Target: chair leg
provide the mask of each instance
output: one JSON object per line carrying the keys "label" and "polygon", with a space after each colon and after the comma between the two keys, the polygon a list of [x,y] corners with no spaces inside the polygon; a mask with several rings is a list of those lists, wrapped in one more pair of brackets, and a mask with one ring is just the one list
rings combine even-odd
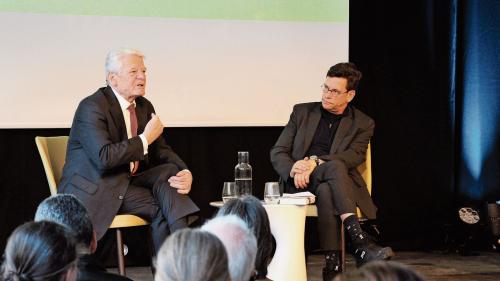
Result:
{"label": "chair leg", "polygon": [[341,258],[342,270],[343,272],[346,271],[346,251],[345,242],[344,223],[342,220],[341,225],[341,232],[340,237],[341,241]]}
{"label": "chair leg", "polygon": [[120,228],[116,228],[116,232],[117,250],[118,264],[119,274],[123,276],[126,276],[125,268],[124,251],[122,235]]}
{"label": "chair leg", "polygon": [[153,276],[155,276],[156,268],[155,261],[156,263],[156,253],[152,239],[152,231],[150,227],[148,227],[147,235],[147,239],[148,247],[150,251],[151,263],[151,271]]}

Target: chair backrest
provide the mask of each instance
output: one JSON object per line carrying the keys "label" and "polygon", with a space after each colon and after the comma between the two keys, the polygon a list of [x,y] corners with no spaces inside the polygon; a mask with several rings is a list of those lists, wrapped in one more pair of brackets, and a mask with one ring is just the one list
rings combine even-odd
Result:
{"label": "chair backrest", "polygon": [[367,186],[367,188],[370,194],[371,194],[372,188],[372,181],[371,160],[371,149],[370,144],[369,142],[366,153],[366,158],[365,162],[358,166],[357,169],[362,176]]}
{"label": "chair backrest", "polygon": [[44,137],[36,136],[35,140],[39,153],[41,157],[44,168],[48,182],[51,195],[57,194],[57,186],[61,178],[66,155],[68,136]]}
{"label": "chair backrest", "polygon": [[[358,172],[361,174],[366,184],[369,193],[371,194],[372,188],[372,181],[371,160],[371,147],[369,142],[367,149],[365,162],[361,164],[357,167]],[[365,219],[364,215],[358,207],[357,209],[357,214],[359,219]]]}

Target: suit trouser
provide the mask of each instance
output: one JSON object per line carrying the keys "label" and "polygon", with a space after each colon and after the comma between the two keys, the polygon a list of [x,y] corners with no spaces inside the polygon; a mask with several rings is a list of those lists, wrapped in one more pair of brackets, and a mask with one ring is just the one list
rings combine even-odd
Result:
{"label": "suit trouser", "polygon": [[[355,185],[349,175],[348,170],[344,163],[339,160],[330,160],[316,167],[310,177],[309,190],[316,195],[316,204],[318,211],[318,229],[321,248],[326,251],[341,249],[340,240],[341,222],[340,215],[346,213],[356,213],[356,205],[354,201],[353,189]],[[304,190],[294,188],[290,189],[290,182],[287,184],[289,192],[299,192]]]}
{"label": "suit trouser", "polygon": [[179,169],[174,164],[164,164],[149,169],[134,176],[128,188],[123,200],[119,213],[123,213],[136,215],[148,220],[151,222],[152,238],[155,251],[158,252],[162,244],[171,231],[171,226],[179,220],[194,212],[199,211],[199,209],[187,195],[179,194],[176,189],[170,186],[168,179],[178,173]]}
{"label": "suit trouser", "polygon": [[347,213],[356,213],[356,205],[354,201],[353,188],[355,188],[354,184],[348,173],[348,170],[343,161],[337,160],[332,160],[324,163],[317,167],[311,176],[311,183],[312,189],[317,197],[316,203],[318,211],[318,229],[320,237],[320,243],[323,250],[341,250],[340,240],[341,224],[340,215]]}

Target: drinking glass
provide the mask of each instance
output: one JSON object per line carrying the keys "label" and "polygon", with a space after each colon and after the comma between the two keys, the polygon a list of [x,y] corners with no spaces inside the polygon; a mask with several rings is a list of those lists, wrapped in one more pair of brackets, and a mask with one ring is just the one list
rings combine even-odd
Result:
{"label": "drinking glass", "polygon": [[223,186],[222,195],[222,199],[224,203],[228,202],[229,200],[237,198],[237,193],[236,189],[235,182],[224,182]]}
{"label": "drinking glass", "polygon": [[264,195],[264,199],[265,203],[270,204],[277,204],[279,200],[280,196],[279,183],[277,182],[266,182],[265,184]]}

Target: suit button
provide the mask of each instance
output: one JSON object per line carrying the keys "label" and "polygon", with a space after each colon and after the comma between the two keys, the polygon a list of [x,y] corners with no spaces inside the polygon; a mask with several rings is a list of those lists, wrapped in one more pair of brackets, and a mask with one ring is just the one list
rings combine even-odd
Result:
{"label": "suit button", "polygon": [[124,196],[123,198],[123,195],[120,195],[118,198],[121,200],[123,200]]}

